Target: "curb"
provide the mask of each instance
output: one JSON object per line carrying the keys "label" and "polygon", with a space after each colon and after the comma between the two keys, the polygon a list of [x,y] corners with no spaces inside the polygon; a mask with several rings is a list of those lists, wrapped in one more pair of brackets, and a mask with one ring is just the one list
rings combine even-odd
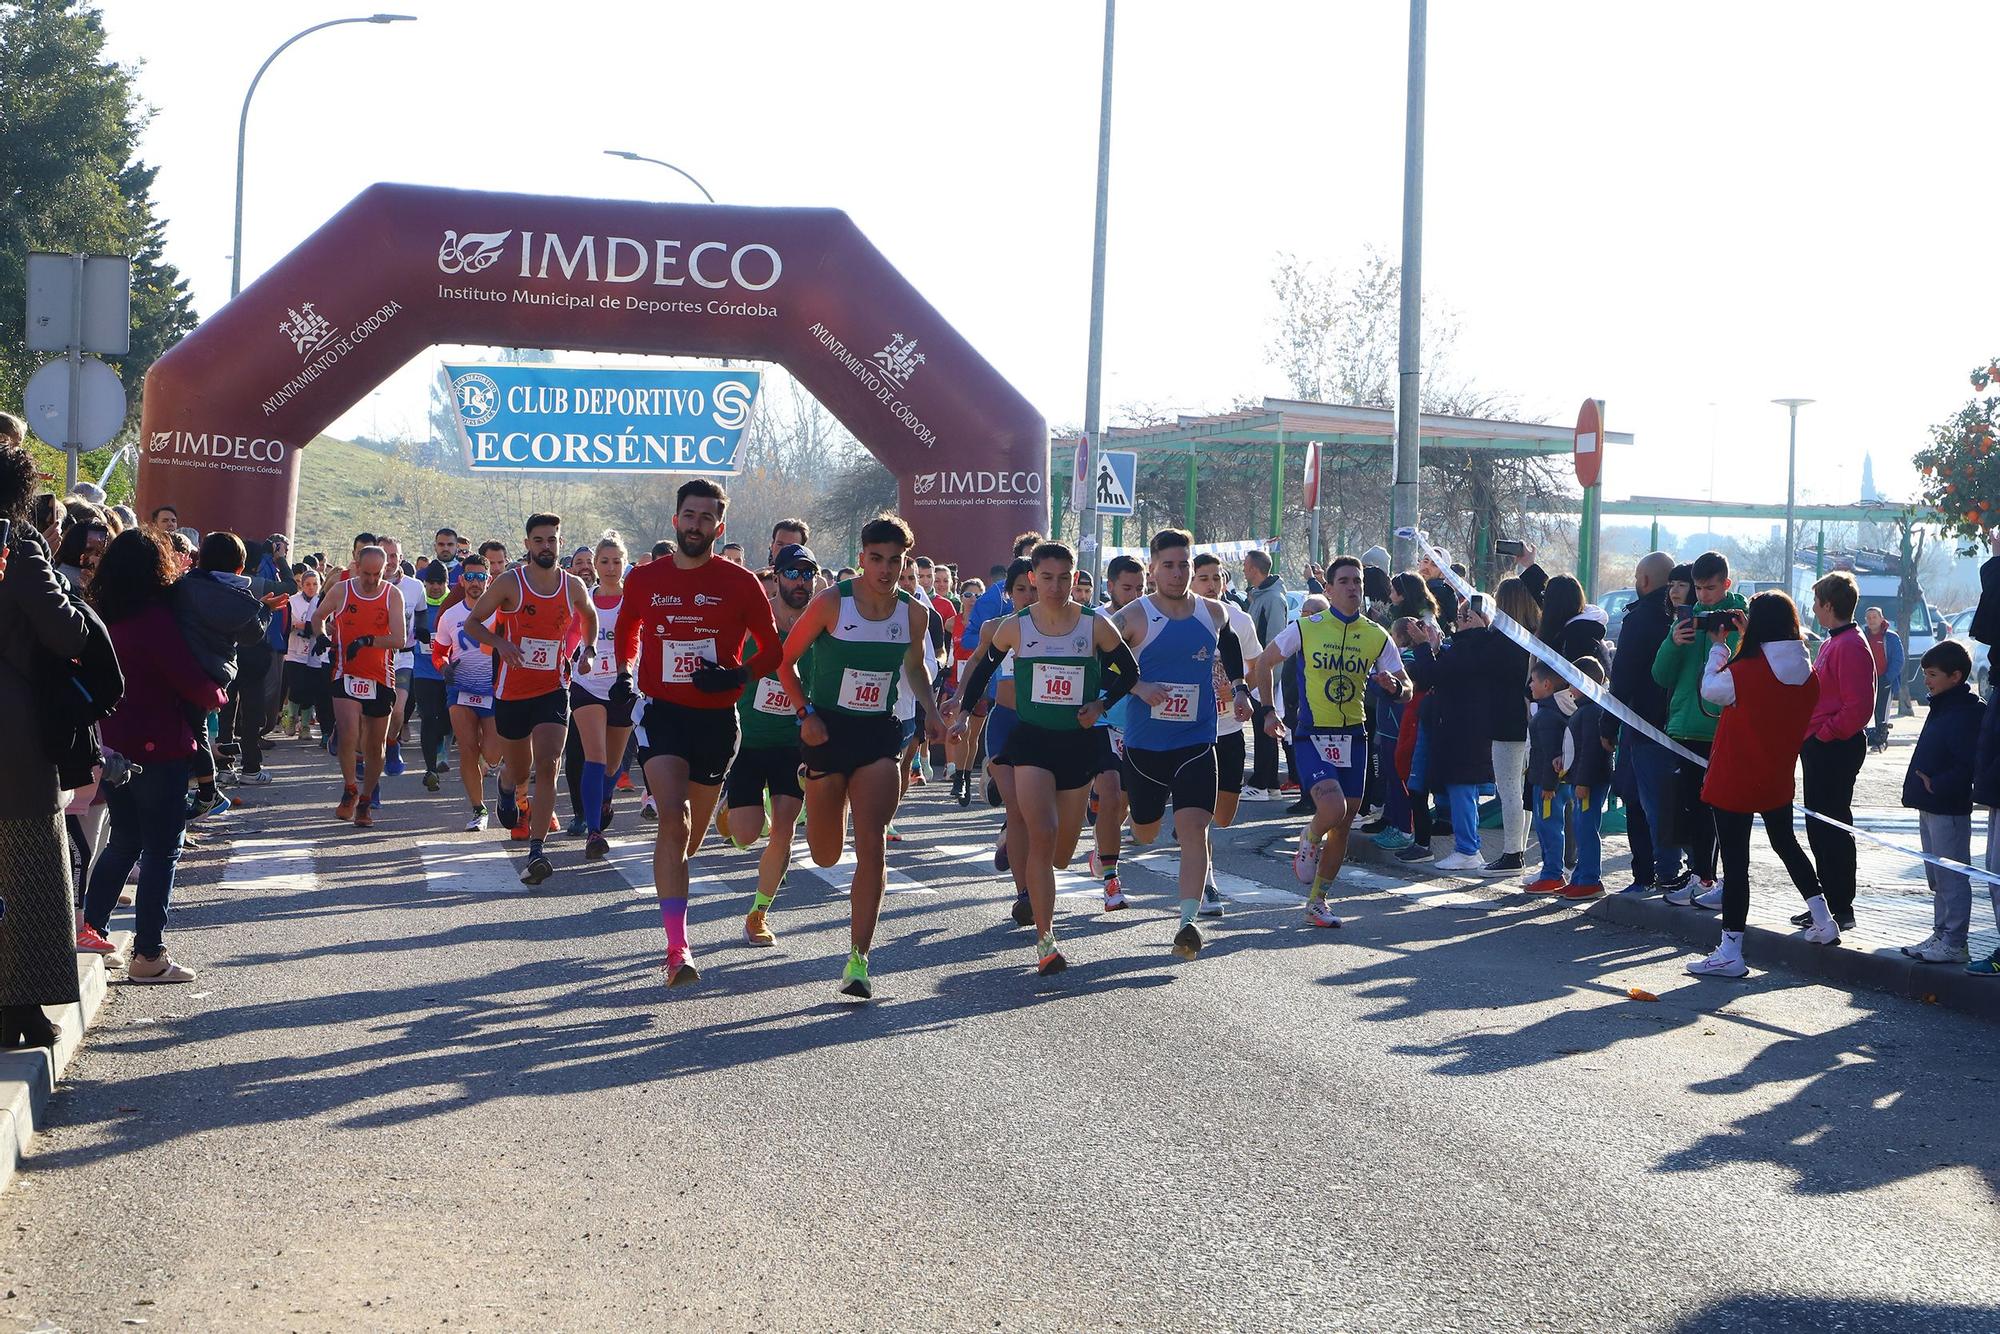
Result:
{"label": "curb", "polygon": [[[1746,929],[1745,952],[1755,974],[1775,967],[1835,986],[1879,990],[1924,1004],[1939,1006],[2000,1023],[2000,982],[1967,975],[1960,965],[1926,965],[1910,959],[1888,947],[1878,950],[1811,945],[1798,935],[1752,924]],[[1553,900],[1587,918],[1670,936],[1705,954],[1714,947],[1719,933],[1719,916],[1713,912],[1675,907],[1654,896],[1607,894],[1581,903]],[[1410,880],[1409,869],[1359,835],[1350,844],[1350,860]],[[1469,881],[1469,887],[1485,887],[1499,897],[1524,900],[1530,897],[1491,878]]]}
{"label": "curb", "polygon": [[[76,958],[81,1004],[45,1008],[60,1031],[55,1048],[35,1048],[0,1051],[0,1193],[7,1189],[28,1152],[37,1125],[60,1078],[79,1051],[87,1028],[94,1022],[108,994],[109,980],[105,957],[79,954]],[[114,958],[121,960],[129,956],[132,941],[130,932],[116,932],[110,937],[119,948]]]}
{"label": "curb", "polygon": [[[1872,950],[1811,944],[1795,933],[1785,933],[1753,924],[1745,932],[1745,955],[1757,968],[1777,967],[1833,985],[1880,990],[1926,1004],[1933,1004],[1992,1021],[2000,1021],[2000,983],[1967,975],[1961,965],[1926,965],[1890,949]],[[1713,948],[1719,931],[1718,916],[1711,912],[1674,907],[1655,897],[1607,895],[1587,903],[1583,916],[1666,934],[1705,951]]]}

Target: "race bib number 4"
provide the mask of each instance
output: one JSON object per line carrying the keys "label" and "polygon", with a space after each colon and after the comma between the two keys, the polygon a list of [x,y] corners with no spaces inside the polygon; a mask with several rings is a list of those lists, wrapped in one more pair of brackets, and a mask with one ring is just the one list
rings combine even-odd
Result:
{"label": "race bib number 4", "polygon": [[1068,665],[1037,663],[1034,667],[1031,700],[1037,705],[1078,706],[1081,702],[1084,679],[1084,668],[1079,665]]}
{"label": "race bib number 4", "polygon": [[371,678],[366,678],[349,675],[343,675],[343,689],[349,698],[362,701],[373,700],[376,696],[378,683]]}
{"label": "race bib number 4", "polygon": [[716,662],[715,642],[712,638],[692,641],[668,640],[661,642],[661,680],[667,684],[689,684],[693,674],[702,661]]}
{"label": "race bib number 4", "polygon": [[796,711],[788,693],[776,677],[760,679],[752,707],[758,711],[775,715],[792,715]]}
{"label": "race bib number 4", "polygon": [[1167,693],[1161,700],[1150,707],[1150,714],[1153,719],[1165,722],[1191,722],[1197,717],[1197,686],[1190,684],[1171,684],[1162,687]]}
{"label": "race bib number 4", "polygon": [[1337,733],[1329,735],[1315,734],[1310,739],[1321,761],[1330,766],[1341,769],[1350,768],[1353,763],[1353,743],[1355,739],[1350,733]]}
{"label": "race bib number 4", "polygon": [[539,670],[555,670],[559,658],[561,646],[558,640],[539,638],[525,638],[519,641],[519,648],[522,655],[521,666],[526,669]]}
{"label": "race bib number 4", "polygon": [[843,670],[838,701],[839,707],[849,712],[864,713],[882,713],[888,710],[890,688],[893,674],[889,672],[871,672],[848,668]]}

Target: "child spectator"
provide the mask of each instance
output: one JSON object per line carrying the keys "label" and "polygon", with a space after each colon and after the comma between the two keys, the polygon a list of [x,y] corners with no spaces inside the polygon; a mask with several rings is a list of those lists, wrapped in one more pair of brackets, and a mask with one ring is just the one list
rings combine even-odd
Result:
{"label": "child spectator", "polygon": [[1559,893],[1564,887],[1564,836],[1565,816],[1571,792],[1564,778],[1568,765],[1565,755],[1569,718],[1575,702],[1564,681],[1546,664],[1537,659],[1530,668],[1529,688],[1534,710],[1529,725],[1527,781],[1534,794],[1534,818],[1542,859],[1540,875],[1525,887],[1530,894]]}
{"label": "child spectator", "polygon": [[[1918,812],[1922,848],[1926,853],[1963,863],[1970,860],[1972,793],[1977,741],[1986,708],[1966,683],[1972,667],[1967,649],[1954,639],[1936,643],[1920,660],[1930,708],[1916,744],[1903,787],[1902,804]],[[1925,941],[1902,948],[1904,954],[1925,963],[1967,963],[1972,890],[1967,875],[1925,863],[1924,871],[1934,895],[1934,932]]]}
{"label": "child spectator", "polygon": [[[1601,871],[1602,854],[1601,827],[1603,809],[1610,792],[1613,766],[1611,754],[1604,749],[1601,740],[1604,722],[1602,707],[1571,690],[1567,692],[1573,703],[1565,739],[1566,766],[1565,783],[1571,792],[1577,859],[1569,884],[1555,891],[1566,899],[1586,899],[1602,894]],[[1603,665],[1596,657],[1587,655],[1574,660],[1577,671],[1601,687],[1607,679]],[[1560,842],[1561,824],[1558,819],[1555,835]]]}

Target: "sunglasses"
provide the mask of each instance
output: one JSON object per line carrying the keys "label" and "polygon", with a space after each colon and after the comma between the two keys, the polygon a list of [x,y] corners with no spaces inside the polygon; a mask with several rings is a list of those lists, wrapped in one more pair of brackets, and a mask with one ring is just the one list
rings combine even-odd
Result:
{"label": "sunglasses", "polygon": [[792,568],[776,571],[778,578],[790,581],[800,581],[812,579],[818,572],[811,570]]}
{"label": "sunglasses", "polygon": [[476,582],[482,583],[488,581],[489,576],[485,574],[465,573],[461,575],[461,582],[471,583]]}

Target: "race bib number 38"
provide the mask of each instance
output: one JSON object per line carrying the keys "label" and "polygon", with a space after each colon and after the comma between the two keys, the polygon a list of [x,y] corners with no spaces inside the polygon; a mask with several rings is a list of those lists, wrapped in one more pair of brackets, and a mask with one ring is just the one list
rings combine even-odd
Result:
{"label": "race bib number 38", "polygon": [[1150,707],[1150,714],[1153,719],[1165,722],[1191,722],[1197,717],[1197,686],[1190,684],[1169,684],[1162,687],[1168,692],[1161,700]]}
{"label": "race bib number 38", "polygon": [[1079,665],[1037,663],[1034,667],[1031,700],[1037,705],[1074,706],[1080,705],[1085,669]]}
{"label": "race bib number 38", "polygon": [[842,709],[857,713],[882,713],[888,710],[892,673],[863,671],[847,667],[842,674],[838,703]]}
{"label": "race bib number 38", "polygon": [[1353,762],[1353,744],[1355,739],[1351,734],[1343,732],[1329,735],[1321,734],[1312,735],[1310,739],[1322,762],[1335,768],[1344,769],[1351,767]]}

